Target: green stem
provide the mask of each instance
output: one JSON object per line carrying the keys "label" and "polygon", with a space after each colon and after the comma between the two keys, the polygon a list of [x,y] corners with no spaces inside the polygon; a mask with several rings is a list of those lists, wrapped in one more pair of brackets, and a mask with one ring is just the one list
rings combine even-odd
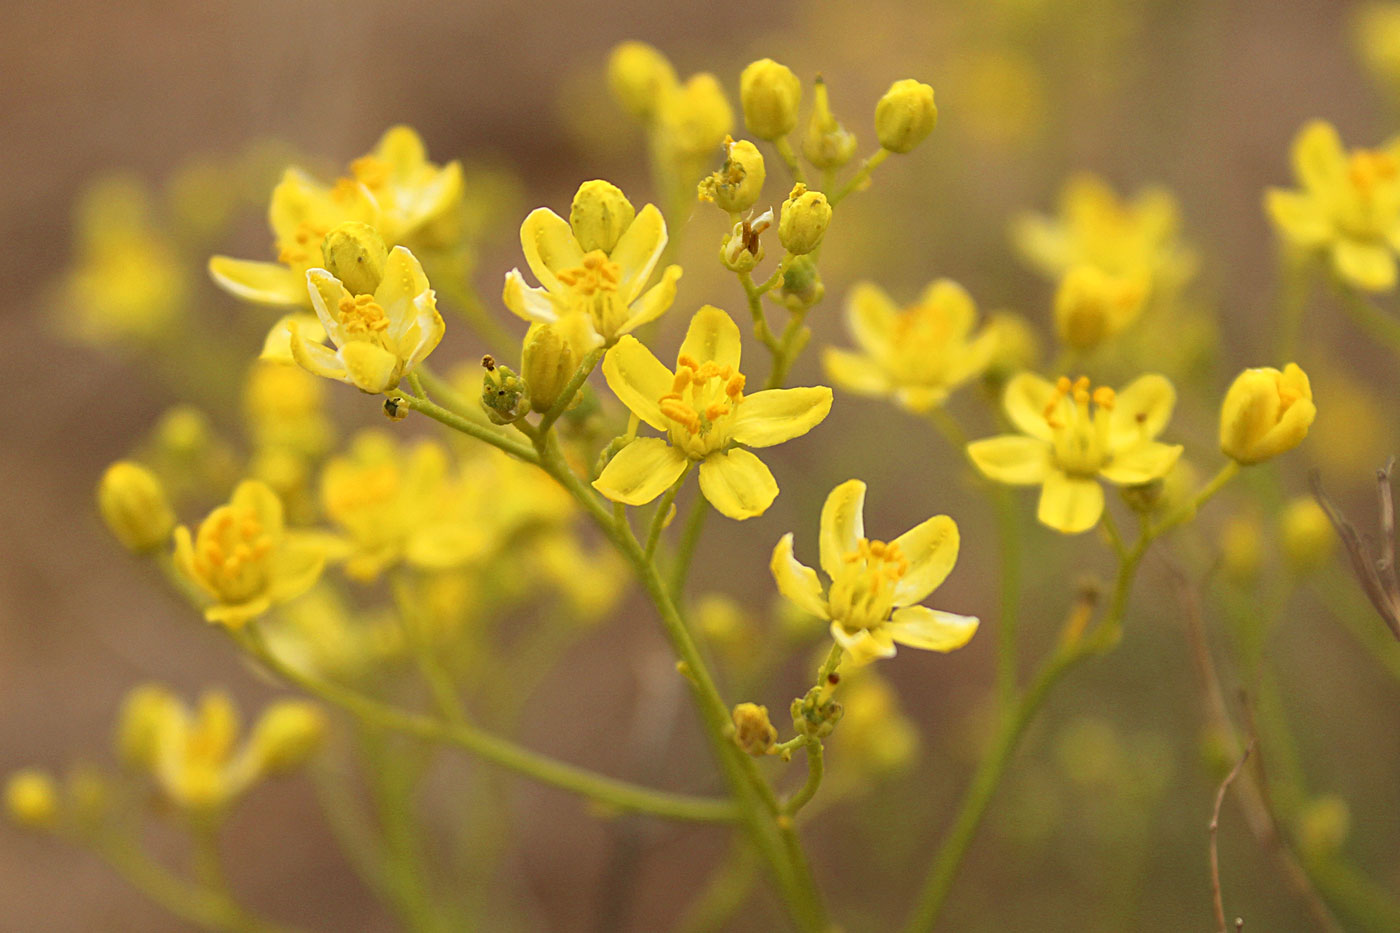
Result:
{"label": "green stem", "polygon": [[672,509],[677,495],[693,467],[694,461],[688,461],[682,473],[661,498],[656,507],[649,524],[644,550],[644,555],[649,562],[653,559],[662,532],[667,523],[667,518]]}
{"label": "green stem", "polygon": [[764,388],[771,389],[781,388],[792,365],[805,347],[811,333],[805,326],[806,311],[790,312],[789,320],[774,352],[771,372]]}
{"label": "green stem", "polygon": [[788,138],[784,136],[773,140],[774,147],[787,168],[795,183],[805,183],[805,174]]}
{"label": "green stem", "polygon": [[[478,402],[470,401],[461,395],[452,384],[429,369],[426,365],[420,364],[411,375],[416,376],[428,392],[442,400],[443,406],[455,414],[462,415],[468,411],[481,409]],[[427,393],[415,390],[419,395],[427,399]]]}
{"label": "green stem", "polygon": [[531,778],[616,807],[672,819],[708,822],[730,822],[739,816],[729,801],[663,792],[625,782],[552,759],[471,726],[446,723],[434,718],[399,709],[357,692],[304,673],[273,655],[265,646],[255,626],[235,635],[243,646],[270,671],[291,684],[329,704],[340,707],[367,724],[411,735],[425,740],[456,745],[488,761]]}
{"label": "green stem", "polygon": [[783,807],[784,816],[792,817],[814,797],[820,786],[824,774],[823,746],[821,741],[814,737],[806,737],[805,748],[808,764],[808,776],[804,785]]}
{"label": "green stem", "polygon": [[429,417],[446,426],[496,447],[526,462],[536,462],[535,452],[529,447],[522,443],[446,409],[427,399],[400,391],[387,393],[400,404]]}
{"label": "green stem", "polygon": [[691,563],[698,544],[709,509],[708,501],[701,495],[697,495],[692,503],[690,513],[683,527],[670,575],[669,588],[673,601],[681,602]]}
{"label": "green stem", "polygon": [[398,750],[388,750],[385,735],[377,729],[361,729],[364,747],[368,758],[366,776],[376,812],[387,857],[385,863],[391,896],[406,927],[414,931],[432,931],[438,928],[414,810],[414,795],[422,770]]}
{"label": "green stem", "polygon": [[549,410],[544,413],[537,427],[537,431],[542,434],[548,432],[557,419],[567,410],[570,404],[606,352],[605,347],[598,347],[591,351],[584,359]]}
{"label": "green stem", "polygon": [[1008,487],[998,486],[993,493],[996,510],[1001,571],[1000,590],[1000,612],[996,676],[997,692],[1001,710],[1010,710],[1015,702],[1019,673],[1018,621],[1021,580],[1021,533],[1014,495]]}
{"label": "green stem", "polygon": [[882,148],[865,160],[855,174],[837,191],[829,197],[830,206],[834,207],[847,196],[855,191],[869,179],[874,169],[880,165],[890,154],[889,150]]}

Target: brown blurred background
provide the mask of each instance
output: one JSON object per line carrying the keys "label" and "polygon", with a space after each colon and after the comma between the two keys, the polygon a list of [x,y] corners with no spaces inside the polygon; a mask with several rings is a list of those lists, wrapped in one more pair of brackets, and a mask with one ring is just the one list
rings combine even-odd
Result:
{"label": "brown blurred background", "polygon": [[[579,180],[607,176],[641,201],[647,185],[639,133],[613,107],[601,75],[609,47],[623,38],[647,39],[670,55],[681,74],[714,70],[734,99],[742,64],[765,54],[830,83],[837,112],[868,143],[872,103],[893,79],[913,75],[936,86],[942,122],[928,146],[887,164],[828,247],[827,302],[813,317],[816,345],[847,342],[834,310],[853,279],[871,275],[905,298],[937,274],[962,281],[985,309],[1014,306],[1044,324],[1049,292],[1013,259],[1005,220],[1023,208],[1048,209],[1065,174],[1091,168],[1126,190],[1160,181],[1180,196],[1186,233],[1204,259],[1194,294],[1217,311],[1222,339],[1216,389],[1240,366],[1271,363],[1274,240],[1259,206],[1264,186],[1288,183],[1287,146],[1304,119],[1327,116],[1353,144],[1377,142],[1395,129],[1356,62],[1345,2],[1122,0],[811,3],[437,3],[412,0],[395,4],[261,3],[10,4],[0,36],[0,177],[6,181],[0,207],[0,361],[9,397],[0,450],[0,775],[31,762],[55,769],[84,758],[106,762],[114,706],[132,683],[158,678],[191,695],[208,682],[226,685],[252,710],[270,694],[155,576],[140,570],[103,532],[92,507],[93,482],[174,399],[147,367],[65,341],[54,325],[48,285],[69,260],[73,200],[92,175],[123,168],[156,185],[192,157],[227,155],[268,137],[337,165],[366,150],[390,123],[415,125],[438,162],[457,157],[509,166],[524,180],[525,204],[563,208]],[[947,930],[1083,930],[1204,930],[1210,921],[1204,831],[1214,784],[1198,766],[1196,692],[1161,567],[1148,563],[1122,650],[1077,674],[1052,702],[968,861],[945,919]],[[902,655],[886,669],[926,739],[920,768],[858,812],[825,815],[809,831],[819,877],[853,930],[879,929],[904,913],[920,870],[966,779],[977,705],[991,684],[991,632],[951,657]],[[889,407],[842,398],[822,431],[771,458],[785,493],[767,515],[741,526],[713,520],[698,562],[696,585],[768,599],[767,551],[784,530],[812,541],[820,499],[852,474],[870,482],[869,527],[893,535],[935,510],[987,527],[987,516],[948,449]],[[1317,784],[1352,801],[1352,855],[1384,886],[1400,891],[1400,756],[1396,685],[1308,602],[1299,603],[1276,647]],[[393,928],[337,854],[306,787],[291,780],[261,788],[230,826],[228,845],[237,890],[278,919],[325,931]],[[615,772],[616,744],[661,646],[644,603],[637,600],[577,653],[579,680],[544,691],[526,717],[525,743]],[[0,826],[0,929],[17,930],[181,930],[89,856],[52,840]],[[594,930],[615,836],[569,797],[519,781],[514,812],[529,929]],[[1145,842],[1128,857],[1113,836],[1129,818],[1054,795],[1055,737],[1085,714],[1162,747],[1171,786],[1146,815]],[[1317,433],[1359,447],[1350,473],[1323,463],[1327,485],[1358,510],[1369,506],[1368,471],[1396,448],[1393,416],[1360,438],[1327,417],[1330,380],[1363,386],[1394,416],[1394,360],[1356,336],[1325,303],[1310,311],[1305,357],[1322,410]],[[675,829],[647,838],[640,877],[619,928],[665,928],[725,844],[715,830]],[[1226,816],[1227,905],[1257,932],[1310,929],[1257,845]],[[1090,551],[1033,528],[1026,548],[1050,556],[1028,578],[1026,633],[1031,650],[1044,650],[1059,617],[1036,618],[1036,606],[1060,604]],[[704,272],[723,227],[717,214],[695,213],[685,233],[687,275],[672,326],[704,300],[737,310],[742,297],[732,282]],[[994,545],[965,531],[964,554],[937,605],[994,617]],[[494,300],[502,272],[519,263],[515,219],[487,237],[476,284]],[[254,210],[229,254],[256,256],[267,239]],[[1269,469],[1289,493],[1302,493],[1309,454]],[[800,664],[760,701],[780,709],[805,676]],[[465,360],[485,349],[459,330],[438,353]],[[918,838],[873,849],[883,826],[919,825]],[[709,763],[687,752],[671,770],[671,786],[696,786],[684,769]],[[760,902],[734,929],[769,929],[776,916]],[[1031,846],[1017,841],[1023,820],[1050,821]],[[590,698],[586,721],[558,717],[581,693]],[[805,385],[820,375],[810,352],[793,377]],[[1182,434],[1210,438],[1209,410]],[[680,713],[681,745],[695,745],[689,712]],[[233,301],[219,299],[207,314],[233,317]]]}

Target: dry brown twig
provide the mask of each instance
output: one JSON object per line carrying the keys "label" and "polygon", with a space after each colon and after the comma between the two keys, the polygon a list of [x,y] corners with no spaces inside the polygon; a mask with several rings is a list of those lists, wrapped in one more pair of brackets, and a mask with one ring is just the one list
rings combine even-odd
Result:
{"label": "dry brown twig", "polygon": [[1395,559],[1395,520],[1391,476],[1396,459],[1392,456],[1376,475],[1378,490],[1380,533],[1378,557],[1371,553],[1373,543],[1368,536],[1364,538],[1323,493],[1319,472],[1313,469],[1309,478],[1314,496],[1327,515],[1346,549],[1354,571],[1367,596],[1395,637],[1400,641],[1400,584]]}
{"label": "dry brown twig", "polygon": [[[1220,813],[1225,796],[1230,786],[1239,775],[1255,746],[1255,739],[1251,738],[1239,760],[1223,780],[1217,791],[1211,820],[1209,824],[1209,854],[1213,901],[1218,933],[1227,933],[1219,869],[1218,842],[1218,832]],[[1235,925],[1237,931],[1243,928],[1243,918],[1236,918]]]}

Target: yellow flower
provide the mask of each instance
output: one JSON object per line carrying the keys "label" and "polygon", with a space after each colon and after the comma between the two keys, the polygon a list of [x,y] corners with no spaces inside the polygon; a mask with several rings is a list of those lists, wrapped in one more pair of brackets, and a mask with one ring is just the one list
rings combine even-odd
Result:
{"label": "yellow flower", "polygon": [[145,467],[132,461],[117,461],[108,467],[98,484],[97,497],[99,511],[108,528],[129,551],[144,553],[166,546],[175,523],[175,516],[164,488],[157,476]]}
{"label": "yellow flower", "polygon": [[910,411],[925,412],[942,403],[954,389],[981,374],[989,365],[997,349],[997,337],[985,328],[974,336],[972,332],[977,314],[973,300],[962,287],[945,278],[928,285],[915,303],[900,310],[883,290],[870,282],[856,285],[847,300],[846,323],[861,352],[826,348],[822,358],[827,375],[840,387],[855,394],[891,398]]}
{"label": "yellow flower", "polygon": [[1095,527],[1104,509],[1104,493],[1096,477],[1121,485],[1142,485],[1164,477],[1179,458],[1183,447],[1155,441],[1170,419],[1175,400],[1175,390],[1165,376],[1145,374],[1117,393],[1105,386],[1091,391],[1087,377],[1074,381],[1062,376],[1056,384],[1030,373],[1022,373],[1008,383],[1003,400],[1008,417],[1023,434],[999,436],[970,443],[967,450],[975,465],[991,480],[1014,485],[1042,485],[1037,517],[1043,524],[1069,535]]}
{"label": "yellow flower", "polygon": [[1220,427],[1220,442],[1223,453],[1243,465],[1250,465],[1272,458],[1297,446],[1306,436],[1316,414],[1309,380],[1303,369],[1290,362],[1282,372],[1273,368],[1246,369],[1231,385],[1222,403]]}
{"label": "yellow flower", "polygon": [[1146,276],[1142,274],[1111,275],[1092,265],[1081,264],[1072,267],[1066,272],[1057,290],[1054,303],[1054,321],[1057,335],[1062,343],[1079,350],[1091,350],[1123,330],[1136,320],[1143,307],[1148,285]]}
{"label": "yellow flower", "polygon": [[311,269],[306,275],[312,302],[322,327],[337,349],[304,338],[298,329],[292,329],[290,345],[294,361],[314,374],[340,380],[374,395],[391,389],[439,344],[446,326],[437,308],[434,293],[417,259],[406,247],[396,246],[388,254],[383,275],[372,294],[354,294],[327,269]]}
{"label": "yellow flower", "polygon": [[57,787],[52,777],[44,772],[33,769],[25,769],[11,774],[6,782],[4,794],[6,812],[14,822],[25,827],[37,829],[50,828],[56,824],[59,813],[59,797]]}
{"label": "yellow flower", "polygon": [[[608,249],[582,246],[585,233],[545,207],[530,212],[521,227],[521,244],[527,264],[543,287],[528,286],[518,268],[507,274],[502,298],[509,309],[529,322],[558,323],[569,335],[569,341],[580,355],[599,345],[610,345],[639,326],[657,318],[669,308],[674,299],[681,268],[675,264],[666,269],[657,285],[646,288],[667,241],[666,225],[659,210],[649,203],[633,218]],[[575,203],[595,190],[586,182],[575,197]],[[582,212],[571,211],[571,216],[582,216]]]}
{"label": "yellow flower", "polygon": [[350,163],[350,174],[373,195],[379,210],[378,227],[388,243],[411,243],[421,248],[448,245],[456,235],[463,192],[462,168],[458,160],[440,167],[428,161],[423,141],[411,127],[400,125],[387,130],[370,154]]}
{"label": "yellow flower", "polygon": [[1269,189],[1266,194],[1266,209],[1285,240],[1302,249],[1325,251],[1336,274],[1350,285],[1369,291],[1390,291],[1396,284],[1397,272],[1394,252],[1400,245],[1400,139],[1392,140],[1379,149],[1345,151],[1336,129],[1320,119],[1304,126],[1294,141],[1291,159],[1300,190]]}
{"label": "yellow flower", "polygon": [[289,600],[308,590],[319,576],[324,560],[324,549],[307,536],[284,530],[282,503],[266,484],[250,479],[239,484],[228,504],[217,507],[200,525],[194,536],[185,525],[175,529],[174,567],[209,596],[213,603],[204,612],[207,620],[237,629],[275,604]]}
{"label": "yellow flower", "polygon": [[866,485],[857,479],[838,485],[826,499],[821,516],[819,548],[820,564],[830,582],[825,594],[816,572],[793,557],[793,533],[785,534],[775,547],[770,565],[780,593],[806,612],[830,621],[830,634],[858,666],[896,653],[895,644],[947,653],[966,644],[977,630],[978,618],[944,612],[917,605],[944,581],[956,562],[959,548],[958,526],[947,516],[933,516],[888,543],[864,538],[863,508]]}
{"label": "yellow flower", "polygon": [[379,220],[380,211],[374,197],[363,184],[343,178],[331,186],[323,185],[297,168],[289,168],[273,192],[268,216],[279,259],[275,262],[233,259],[225,256],[213,256],[209,262],[209,272],[218,285],[236,296],[259,304],[304,306],[310,303],[307,285],[307,271],[322,264],[322,242],[331,229],[344,222],[358,222],[373,225]]}
{"label": "yellow flower", "polygon": [[827,387],[776,389],[744,395],[745,378],[739,371],[741,344],[739,328],[723,310],[706,305],[692,318],[673,373],[634,337],[626,336],[604,357],[603,372],[612,391],[641,421],[668,434],[669,441],[651,437],[634,439],[610,461],[593,485],[611,500],[637,506],[654,500],[683,474],[689,462],[699,462],[699,486],[706,499],[721,513],[739,521],[764,513],[779,492],[772,474],[758,457],[736,445],[766,448],[803,435],[827,417],[833,396]]}

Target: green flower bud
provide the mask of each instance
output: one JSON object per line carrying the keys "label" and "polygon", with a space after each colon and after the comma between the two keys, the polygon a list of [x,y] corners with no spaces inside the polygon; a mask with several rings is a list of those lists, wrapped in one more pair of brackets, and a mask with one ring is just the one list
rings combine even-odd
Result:
{"label": "green flower bud", "polygon": [[525,416],[530,410],[530,399],[527,385],[513,370],[496,363],[492,356],[483,357],[482,364],[486,372],[483,378],[481,403],[488,417],[493,423],[502,425],[512,423]]}
{"label": "green flower bud", "polygon": [[555,405],[561,393],[573,376],[577,366],[572,348],[552,324],[533,324],[526,335],[522,355],[522,375],[528,387],[531,407],[537,412],[546,412]]}
{"label": "green flower bud", "polygon": [[734,707],[732,714],[735,730],[734,738],[737,745],[747,753],[756,757],[766,755],[777,741],[777,730],[771,723],[766,707],[750,703],[741,703]]}
{"label": "green flower bud", "polygon": [[877,138],[884,149],[897,153],[908,153],[930,134],[936,125],[937,115],[933,89],[928,85],[912,79],[903,79],[895,82],[877,104],[875,114]]}
{"label": "green flower bud", "polygon": [[674,68],[665,55],[651,45],[636,41],[628,41],[618,45],[612,50],[607,69],[608,83],[615,99],[628,113],[644,122],[649,122],[654,118],[665,96],[676,89],[678,81]]}
{"label": "green flower bud", "polygon": [[755,136],[767,140],[774,140],[787,135],[795,128],[802,94],[801,82],[790,69],[768,58],[750,63],[740,75],[740,97],[746,125]]}
{"label": "green flower bud", "polygon": [[815,83],[815,101],[803,142],[803,154],[812,165],[820,169],[837,169],[847,164],[854,155],[857,143],[855,136],[836,120],[830,109],[826,83],[818,76]]}
{"label": "green flower bud", "polygon": [[573,200],[570,213],[570,225],[580,247],[586,252],[598,249],[609,254],[635,217],[635,209],[619,188],[604,180],[593,180],[582,183]]}
{"label": "green flower bud", "polygon": [[699,199],[713,201],[720,208],[731,213],[739,213],[752,207],[760,197],[766,174],[763,157],[754,144],[746,140],[736,141],[726,136],[725,144],[726,160],[718,171],[705,178],[698,184]]}
{"label": "green flower bud", "polygon": [[800,256],[791,263],[785,272],[780,292],[783,304],[791,310],[804,310],[821,301],[825,292],[816,264],[807,256]]}
{"label": "green flower bud", "polygon": [[782,206],[779,222],[779,237],[783,246],[793,255],[801,255],[812,252],[819,244],[831,220],[832,209],[825,195],[816,191],[808,191],[805,185],[798,183]]}
{"label": "green flower bud", "polygon": [[100,514],[108,528],[128,550],[137,553],[146,553],[163,547],[168,541],[175,524],[175,516],[161,483],[151,471],[132,461],[118,461],[107,468],[98,484],[97,497]]}
{"label": "green flower bud", "polygon": [[373,294],[378,287],[382,278],[388,251],[383,238],[375,228],[367,224],[356,222],[345,222],[333,227],[322,242],[322,253],[326,269],[334,276],[354,295]]}

